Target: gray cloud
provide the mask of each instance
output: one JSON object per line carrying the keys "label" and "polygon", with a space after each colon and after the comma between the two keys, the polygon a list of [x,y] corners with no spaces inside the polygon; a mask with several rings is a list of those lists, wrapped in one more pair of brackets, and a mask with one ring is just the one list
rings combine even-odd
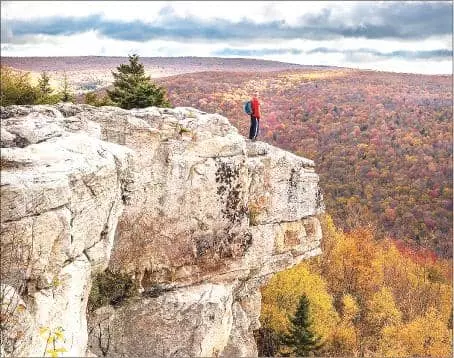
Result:
{"label": "gray cloud", "polygon": [[[360,37],[371,39],[389,38],[404,39],[421,39],[436,35],[447,35],[452,34],[453,19],[452,14],[452,2],[414,2],[388,1],[384,3],[369,2],[357,3],[348,18],[339,18],[333,9],[326,8],[318,15],[308,14],[302,16],[301,21],[312,28],[317,28],[324,33],[334,33],[342,36],[355,38]],[[354,25],[345,25],[353,22]]]}
{"label": "gray cloud", "polygon": [[337,53],[347,56],[370,55],[378,57],[387,58],[393,58],[418,59],[426,59],[437,60],[448,59],[452,58],[453,54],[453,50],[439,49],[435,50],[419,51],[403,51],[381,52],[376,50],[370,49],[366,49],[344,50],[328,48],[324,47],[320,47],[306,52],[308,54],[313,54],[320,53],[324,54]]}
{"label": "gray cloud", "polygon": [[1,21],[0,26],[0,33],[1,43],[6,43],[11,41],[13,37],[13,35],[11,29],[8,27],[6,22],[5,21]]}
{"label": "gray cloud", "polygon": [[141,21],[131,21],[127,22],[103,19],[99,14],[78,18],[70,17],[52,17],[36,19],[32,21],[8,20],[8,29],[13,36],[2,37],[2,42],[17,42],[18,37],[37,34],[58,35],[70,35],[96,29],[103,35],[113,39],[144,42],[151,39],[182,40],[194,39],[199,40],[258,40],[309,39],[320,40],[333,39],[341,37],[377,39],[384,38],[407,39],[422,39],[435,35],[452,35],[452,3],[448,2],[427,3],[411,2],[357,3],[348,18],[340,18],[332,9],[327,8],[318,14],[306,14],[300,18],[300,26],[290,26],[282,19],[259,24],[245,19],[239,22],[222,19],[204,20],[193,17],[178,17],[171,6],[167,6],[161,10],[159,20],[153,23],[148,23]]}

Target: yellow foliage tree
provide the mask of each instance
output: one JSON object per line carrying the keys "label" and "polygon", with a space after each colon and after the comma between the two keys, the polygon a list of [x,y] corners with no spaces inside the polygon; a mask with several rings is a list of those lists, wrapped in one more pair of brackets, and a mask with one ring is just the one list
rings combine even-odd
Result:
{"label": "yellow foliage tree", "polygon": [[383,330],[383,338],[380,343],[380,353],[384,356],[414,356],[437,357],[448,357],[452,356],[452,330],[449,329],[442,316],[435,308],[430,308],[425,314],[408,323],[400,325],[385,327]]}
{"label": "yellow foliage tree", "polygon": [[359,352],[358,339],[359,332],[355,325],[355,323],[360,313],[360,308],[355,298],[349,294],[345,294],[342,299],[342,315],[340,323],[335,327],[332,336],[332,340],[330,353],[337,356],[357,356]]}
{"label": "yellow foliage tree", "polygon": [[371,300],[367,301],[366,308],[366,319],[371,327],[375,330],[381,330],[384,326],[393,325],[400,323],[401,319],[401,313],[397,307],[395,303],[393,295],[389,288],[383,287],[372,296]]}
{"label": "yellow foliage tree", "polygon": [[388,287],[383,287],[370,298],[366,302],[364,312],[364,318],[361,325],[362,341],[362,351],[376,351],[378,345],[382,338],[382,330],[386,327],[392,327],[398,325],[401,321],[402,314],[397,307],[392,293]]}
{"label": "yellow foliage tree", "polygon": [[413,320],[422,313],[424,313],[431,307],[437,307],[441,314],[446,323],[451,313],[452,305],[452,282],[450,278],[452,275],[451,267],[452,261],[439,259],[434,262],[429,261],[427,262],[419,263],[410,257],[402,254],[391,241],[383,242],[382,258],[384,275],[384,283],[391,289],[397,305],[402,314],[402,319],[406,321]]}
{"label": "yellow foliage tree", "polygon": [[348,294],[347,294],[343,296],[342,301],[342,317],[346,322],[353,323],[354,321],[357,317],[360,311],[357,301],[352,295]]}
{"label": "yellow foliage tree", "polygon": [[310,266],[320,273],[327,280],[330,291],[336,300],[340,300],[345,293],[349,293],[360,299],[367,297],[377,291],[383,281],[383,266],[380,259],[381,255],[381,250],[374,241],[372,232],[369,228],[359,229],[347,234],[337,230],[334,225],[331,218],[328,216],[322,219],[323,242],[323,254],[320,259],[316,259],[315,264]]}

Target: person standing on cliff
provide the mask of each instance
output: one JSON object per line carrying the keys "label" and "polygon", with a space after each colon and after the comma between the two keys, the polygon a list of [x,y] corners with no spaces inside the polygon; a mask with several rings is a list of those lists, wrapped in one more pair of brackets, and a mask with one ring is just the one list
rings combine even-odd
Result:
{"label": "person standing on cliff", "polygon": [[255,92],[253,97],[251,101],[252,112],[251,115],[251,123],[249,135],[249,139],[253,141],[255,141],[259,131],[259,123],[261,115],[260,112],[260,104],[258,99],[259,93]]}

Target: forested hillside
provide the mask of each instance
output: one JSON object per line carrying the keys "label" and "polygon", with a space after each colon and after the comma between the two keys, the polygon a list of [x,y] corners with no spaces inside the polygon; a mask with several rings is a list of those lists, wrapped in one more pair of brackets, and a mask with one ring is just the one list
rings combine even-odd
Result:
{"label": "forested hillside", "polygon": [[289,317],[294,314],[299,298],[303,295],[307,297],[309,302],[308,314],[312,323],[309,328],[320,338],[323,345],[317,356],[406,357],[452,357],[452,260],[438,259],[425,249],[411,250],[391,240],[375,241],[372,228],[356,229],[347,234],[336,229],[330,217],[326,216],[322,221],[324,239],[323,254],[289,270],[277,273],[262,291],[262,311],[261,318],[262,328],[255,333],[260,356],[273,356],[285,354],[288,350],[280,338],[289,330]]}
{"label": "forested hillside", "polygon": [[257,88],[262,102],[261,140],[315,160],[320,177],[327,209],[337,226],[347,231],[359,226],[373,225],[376,238],[388,237],[432,249],[439,255],[452,258],[452,77],[362,71],[341,69],[315,71],[297,70],[262,73],[208,72],[182,75],[160,79],[159,83],[168,88],[170,101],[176,106],[193,106],[209,112],[218,112],[228,117],[246,137],[250,120],[242,111],[242,105]]}

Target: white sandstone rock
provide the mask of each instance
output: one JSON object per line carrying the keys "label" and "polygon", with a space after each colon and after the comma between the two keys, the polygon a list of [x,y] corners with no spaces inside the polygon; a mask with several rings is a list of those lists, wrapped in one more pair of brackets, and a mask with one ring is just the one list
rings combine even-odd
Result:
{"label": "white sandstone rock", "polygon": [[[205,113],[189,107],[133,109],[129,111],[114,107],[97,108],[86,105],[59,104],[55,106],[9,106],[1,110],[1,178],[2,276],[26,306],[28,329],[18,348],[25,355],[41,355],[45,349],[45,338],[38,333],[43,326],[51,334],[62,326],[65,338],[59,342],[66,351],[62,355],[73,356],[88,354],[143,357],[152,355],[201,356],[257,355],[252,331],[260,327],[260,288],[273,274],[320,252],[321,228],[316,216],[324,210],[313,162],[264,143],[247,141],[222,115]],[[92,279],[106,268],[131,276],[139,289],[136,295],[114,306],[106,305],[89,314],[90,335],[87,331],[86,307]],[[8,354],[6,345],[1,352]]]}

